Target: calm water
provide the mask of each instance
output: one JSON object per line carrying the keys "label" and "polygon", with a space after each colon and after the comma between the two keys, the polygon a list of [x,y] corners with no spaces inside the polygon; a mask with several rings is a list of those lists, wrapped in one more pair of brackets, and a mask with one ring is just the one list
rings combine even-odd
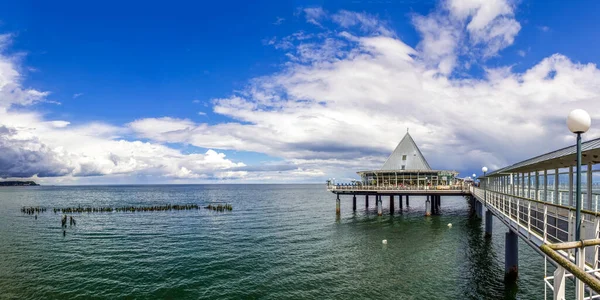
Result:
{"label": "calm water", "polygon": [[[443,215],[424,218],[424,199],[411,198],[411,208],[402,214],[390,215],[384,198],[384,217],[377,217],[373,198],[367,211],[364,207],[364,197],[358,197],[358,211],[353,214],[351,197],[342,198],[342,215],[336,219],[334,195],[326,192],[323,185],[191,185],[183,186],[24,187],[0,188],[0,298],[106,298],[142,298],[232,299],[249,298],[272,299],[324,299],[377,298],[414,299],[543,299],[543,258],[520,241],[520,278],[516,284],[508,286],[503,283],[505,227],[496,219],[493,238],[485,240],[482,221],[468,218],[468,202],[462,197],[442,197]],[[63,238],[59,215],[49,211],[39,215],[37,220],[20,212],[20,206],[108,206],[207,203],[212,201],[227,201],[233,204],[234,212],[220,213],[206,210],[158,212],[74,214],[77,223]],[[382,245],[382,239],[388,239],[388,245]]]}

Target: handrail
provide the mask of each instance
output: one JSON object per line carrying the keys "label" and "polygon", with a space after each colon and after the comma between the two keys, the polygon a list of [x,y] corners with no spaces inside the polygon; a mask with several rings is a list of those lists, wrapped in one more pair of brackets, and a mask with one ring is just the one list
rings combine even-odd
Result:
{"label": "handrail", "polygon": [[[488,193],[493,193],[501,195],[529,201],[560,208],[567,209],[572,210],[570,211],[575,211],[576,209],[575,207],[562,205],[535,199],[525,197],[517,195],[490,190],[489,189],[485,191]],[[600,216],[600,212],[596,212],[584,209],[580,209],[582,213],[590,214],[596,216]],[[477,189],[484,191],[482,187]]]}
{"label": "handrail", "polygon": [[367,185],[328,185],[326,189],[330,191],[339,190],[369,191],[384,191],[388,190],[393,191],[460,191],[469,192],[469,188],[467,186],[455,185],[448,185],[426,186],[399,186],[389,185],[385,186]]}
{"label": "handrail", "polygon": [[543,252],[565,269],[572,273],[576,278],[580,280],[595,291],[595,292],[600,293],[600,281],[597,277],[593,276],[582,269],[565,257],[557,252],[559,250],[565,250],[577,248],[583,248],[587,246],[595,246],[600,245],[600,239],[593,239],[591,240],[578,241],[552,244],[543,244],[540,248]]}

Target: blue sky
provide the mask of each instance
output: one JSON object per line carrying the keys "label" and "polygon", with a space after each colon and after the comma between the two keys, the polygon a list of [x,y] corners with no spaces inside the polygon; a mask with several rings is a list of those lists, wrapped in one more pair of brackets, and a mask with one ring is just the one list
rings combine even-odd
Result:
{"label": "blue sky", "polygon": [[[32,177],[47,183],[226,182],[320,182],[330,177],[351,178],[356,170],[378,167],[402,137],[407,126],[433,167],[456,169],[466,176],[486,165],[494,169],[573,142],[561,123],[571,108],[586,108],[595,120],[599,113],[597,81],[600,41],[596,17],[600,12],[600,3],[593,1],[451,1],[392,1],[385,3],[334,1],[184,2],[88,1],[3,1],[0,13],[1,57],[0,79],[5,77],[4,92],[15,89],[42,93],[24,101],[13,93],[3,93],[5,149],[14,156],[1,157],[5,177]],[[591,130],[587,138],[598,137],[598,130]],[[535,121],[522,117],[526,111]]]}

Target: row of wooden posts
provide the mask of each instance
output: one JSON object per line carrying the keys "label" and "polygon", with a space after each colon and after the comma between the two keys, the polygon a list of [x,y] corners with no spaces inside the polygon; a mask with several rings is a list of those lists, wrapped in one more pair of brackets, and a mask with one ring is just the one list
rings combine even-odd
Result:
{"label": "row of wooden posts", "polygon": [[[85,207],[79,206],[75,207],[53,208],[53,212],[66,214],[75,213],[92,213],[115,212],[143,212],[166,211],[195,210],[197,210],[203,207],[196,204],[176,205],[166,204],[168,205],[142,206],[138,206],[108,207]],[[210,204],[202,208],[216,211],[232,211],[232,204]],[[32,215],[36,215],[43,212],[46,212],[46,208],[41,207],[22,207],[21,211],[26,214]]]}

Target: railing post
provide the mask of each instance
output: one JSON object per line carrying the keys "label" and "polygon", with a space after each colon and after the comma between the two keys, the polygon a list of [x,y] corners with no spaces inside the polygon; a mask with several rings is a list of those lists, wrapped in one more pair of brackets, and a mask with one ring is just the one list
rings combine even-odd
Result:
{"label": "railing post", "polygon": [[554,299],[557,300],[565,300],[565,270],[562,266],[558,266],[554,273],[554,280],[553,284],[554,288]]}
{"label": "railing post", "polygon": [[544,208],[543,223],[544,228],[543,231],[543,242],[546,243],[547,241],[547,205],[544,204]]}
{"label": "railing post", "polygon": [[508,205],[508,207],[509,227],[512,226],[512,215],[511,213],[512,209],[511,211],[512,205],[512,200],[511,202],[509,198]]}
{"label": "railing post", "polygon": [[517,220],[516,227],[518,233],[519,224],[520,208],[520,200],[521,199],[517,198],[517,207],[516,214],[517,212],[516,220],[516,222]]}
{"label": "railing post", "polygon": [[[594,248],[594,260],[592,264],[593,269],[597,269],[598,267],[599,245],[595,245]],[[595,218],[594,225],[594,230],[595,234],[594,238],[598,238],[599,237],[598,235],[600,231],[600,219],[597,215]]]}
{"label": "railing post", "polygon": [[528,205],[527,214],[528,215],[527,220],[528,232],[530,236],[531,234],[531,202],[528,201]]}
{"label": "railing post", "polygon": [[[584,300],[583,299],[585,295],[584,290],[584,286],[583,282],[576,277],[575,278],[575,287],[576,287],[575,291],[576,299],[580,300]],[[578,265],[577,265],[579,269],[584,270],[585,262],[585,247],[581,247],[576,253],[578,253]]]}

